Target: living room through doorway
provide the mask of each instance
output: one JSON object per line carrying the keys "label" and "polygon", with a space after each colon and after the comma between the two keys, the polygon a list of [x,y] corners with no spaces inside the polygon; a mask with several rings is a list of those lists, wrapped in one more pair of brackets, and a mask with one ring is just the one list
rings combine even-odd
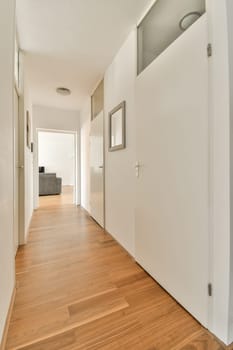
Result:
{"label": "living room through doorway", "polygon": [[61,203],[69,204],[75,203],[75,189],[76,185],[75,181],[76,177],[76,148],[75,135],[74,133],[58,132],[42,130],[44,131],[38,131],[38,144],[39,188],[39,197],[47,197],[49,202],[51,200],[51,196],[58,196]]}

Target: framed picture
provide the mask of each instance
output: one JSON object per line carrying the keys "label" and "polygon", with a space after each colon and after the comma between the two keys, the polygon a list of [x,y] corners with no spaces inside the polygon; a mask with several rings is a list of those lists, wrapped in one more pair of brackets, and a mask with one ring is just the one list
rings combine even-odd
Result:
{"label": "framed picture", "polygon": [[26,114],[26,142],[27,146],[31,151],[31,123],[29,111],[27,111]]}
{"label": "framed picture", "polygon": [[117,106],[109,113],[109,151],[115,151],[123,149],[126,147],[126,129],[125,125],[126,113],[126,102],[124,101]]}

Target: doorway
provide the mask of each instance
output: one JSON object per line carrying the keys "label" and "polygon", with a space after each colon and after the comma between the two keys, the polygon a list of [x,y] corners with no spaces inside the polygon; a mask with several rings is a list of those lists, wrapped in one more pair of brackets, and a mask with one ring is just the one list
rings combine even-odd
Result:
{"label": "doorway", "polygon": [[38,184],[39,198],[46,197],[50,200],[52,196],[59,196],[59,201],[62,204],[77,204],[78,191],[77,186],[77,136],[75,132],[71,132],[50,130],[38,130],[38,160],[37,164],[38,174]]}

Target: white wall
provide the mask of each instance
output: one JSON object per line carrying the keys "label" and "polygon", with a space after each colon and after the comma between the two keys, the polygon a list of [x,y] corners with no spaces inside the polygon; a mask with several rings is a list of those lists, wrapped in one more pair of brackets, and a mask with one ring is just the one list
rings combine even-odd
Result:
{"label": "white wall", "polygon": [[[45,106],[33,105],[33,111],[34,129],[35,132],[35,128],[40,128],[56,130],[69,131],[79,131],[79,118],[80,114],[79,111],[72,110],[68,110]],[[60,98],[65,98],[64,96]]]}
{"label": "white wall", "polygon": [[[105,102],[104,100],[105,112],[105,137],[106,141],[105,154],[105,195],[106,201],[105,205],[106,211],[106,230],[112,234],[133,256],[134,254],[134,219],[135,197],[135,103],[135,90],[136,68],[136,31],[133,31],[129,36],[123,45],[106,72],[104,80]],[[108,152],[108,130],[109,126],[108,113],[122,101],[126,101],[126,148],[120,151],[112,152]]]}
{"label": "white wall", "polygon": [[90,142],[89,135],[90,137],[91,115],[91,100],[89,96],[84,103],[83,108],[81,112],[81,123],[80,127],[81,135],[81,206],[85,208],[90,213]]}
{"label": "white wall", "polygon": [[[104,79],[104,86],[105,96],[104,107],[105,129],[105,228],[110,233],[128,250],[130,254],[134,255],[134,221],[135,175],[135,146],[134,113],[134,93],[136,74],[136,31],[133,31],[124,44],[107,70]],[[81,204],[86,210],[90,212],[90,140],[89,140],[91,120],[91,99],[87,98],[81,112],[81,181],[82,185],[81,190]],[[122,101],[126,101],[126,149],[115,152],[108,152],[108,113]]]}
{"label": "white wall", "polygon": [[38,129],[43,129],[61,131],[71,131],[76,133],[76,153],[77,157],[76,162],[77,183],[76,190],[77,190],[76,197],[76,204],[80,204],[80,165],[80,147],[79,149],[80,141],[80,115],[79,111],[64,110],[52,107],[42,106],[36,106],[36,104],[33,108],[33,128],[34,150],[33,168],[34,190],[34,208],[38,208],[38,144],[37,133]]}
{"label": "white wall", "polygon": [[15,281],[14,258],[13,223],[13,134],[13,92],[14,86],[13,82],[14,72],[14,63],[13,59],[14,51],[14,41],[15,25],[14,21],[15,1],[13,0],[0,1],[0,58],[0,112],[0,185],[0,234],[0,343],[1,341],[6,319]]}
{"label": "white wall", "polygon": [[24,113],[22,117],[23,118],[22,122],[24,130],[22,135],[23,139],[24,151],[24,162],[23,160],[24,168],[24,221],[24,241],[22,242],[20,239],[20,243],[25,243],[27,242],[30,224],[33,212],[33,154],[27,146],[26,141],[26,130],[27,124],[26,119],[27,111],[29,112],[31,124],[31,142],[33,142],[33,129],[32,106],[32,102],[31,98],[29,81],[27,73],[27,57],[25,55],[23,65],[23,71],[24,75],[23,80],[23,103]]}
{"label": "white wall", "polygon": [[38,162],[39,166],[45,166],[45,171],[49,173],[56,173],[58,177],[62,177],[62,186],[69,185],[74,186],[75,174],[75,152],[74,148],[75,144],[74,134],[70,134],[54,132],[38,132]]}
{"label": "white wall", "polygon": [[[104,101],[105,135],[105,226],[106,230],[110,233],[128,250],[130,254],[134,255],[134,213],[135,191],[135,143],[134,96],[136,73],[136,31],[134,30],[129,36],[111,64],[107,70],[104,79],[105,103]],[[82,185],[81,192],[81,205],[88,211],[90,211],[90,143],[89,139],[91,119],[91,99],[87,98],[81,112],[81,181]],[[126,149],[115,152],[108,152],[108,114],[116,105],[125,100],[126,102]]]}
{"label": "white wall", "polygon": [[[213,296],[210,300],[209,329],[224,342],[229,345],[233,340],[233,237],[231,226],[230,216],[233,217],[233,207],[230,201],[230,188],[232,201],[233,186],[230,187],[230,180],[233,175],[233,149],[230,131],[233,124],[230,118],[233,108],[232,96],[231,92],[233,80],[233,32],[232,23],[233,9],[232,0],[207,0],[207,7],[209,23],[209,40],[213,46],[213,55],[209,62],[210,109],[209,114],[210,153],[209,164],[209,203],[210,213],[209,220],[210,242],[210,281],[213,285]],[[126,136],[127,146],[126,150],[110,153],[106,150],[106,228],[130,253],[134,254],[134,165],[135,158],[134,123],[134,95],[136,71],[136,41],[135,32],[133,32],[118,53],[105,75],[105,115],[106,137],[108,128],[108,112],[120,102],[126,100],[127,135]],[[90,114],[85,107],[82,112],[82,144],[83,150],[88,149]],[[89,199],[89,189],[86,185],[83,191],[86,206]],[[86,165],[86,175],[88,170],[88,155],[82,154],[83,161]],[[230,105],[230,95],[232,100]]]}

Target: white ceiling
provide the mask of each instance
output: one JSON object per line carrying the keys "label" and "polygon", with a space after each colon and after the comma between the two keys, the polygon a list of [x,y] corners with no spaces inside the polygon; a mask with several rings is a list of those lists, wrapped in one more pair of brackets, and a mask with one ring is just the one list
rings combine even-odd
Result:
{"label": "white ceiling", "polygon": [[[105,71],[130,31],[135,25],[147,7],[151,4],[152,0],[17,0],[17,26],[20,48],[26,52],[26,67],[30,85],[32,103],[72,109],[80,109],[85,96],[91,93],[97,82],[102,78]],[[70,87],[73,93],[69,96],[59,96],[55,91],[58,86]]]}

